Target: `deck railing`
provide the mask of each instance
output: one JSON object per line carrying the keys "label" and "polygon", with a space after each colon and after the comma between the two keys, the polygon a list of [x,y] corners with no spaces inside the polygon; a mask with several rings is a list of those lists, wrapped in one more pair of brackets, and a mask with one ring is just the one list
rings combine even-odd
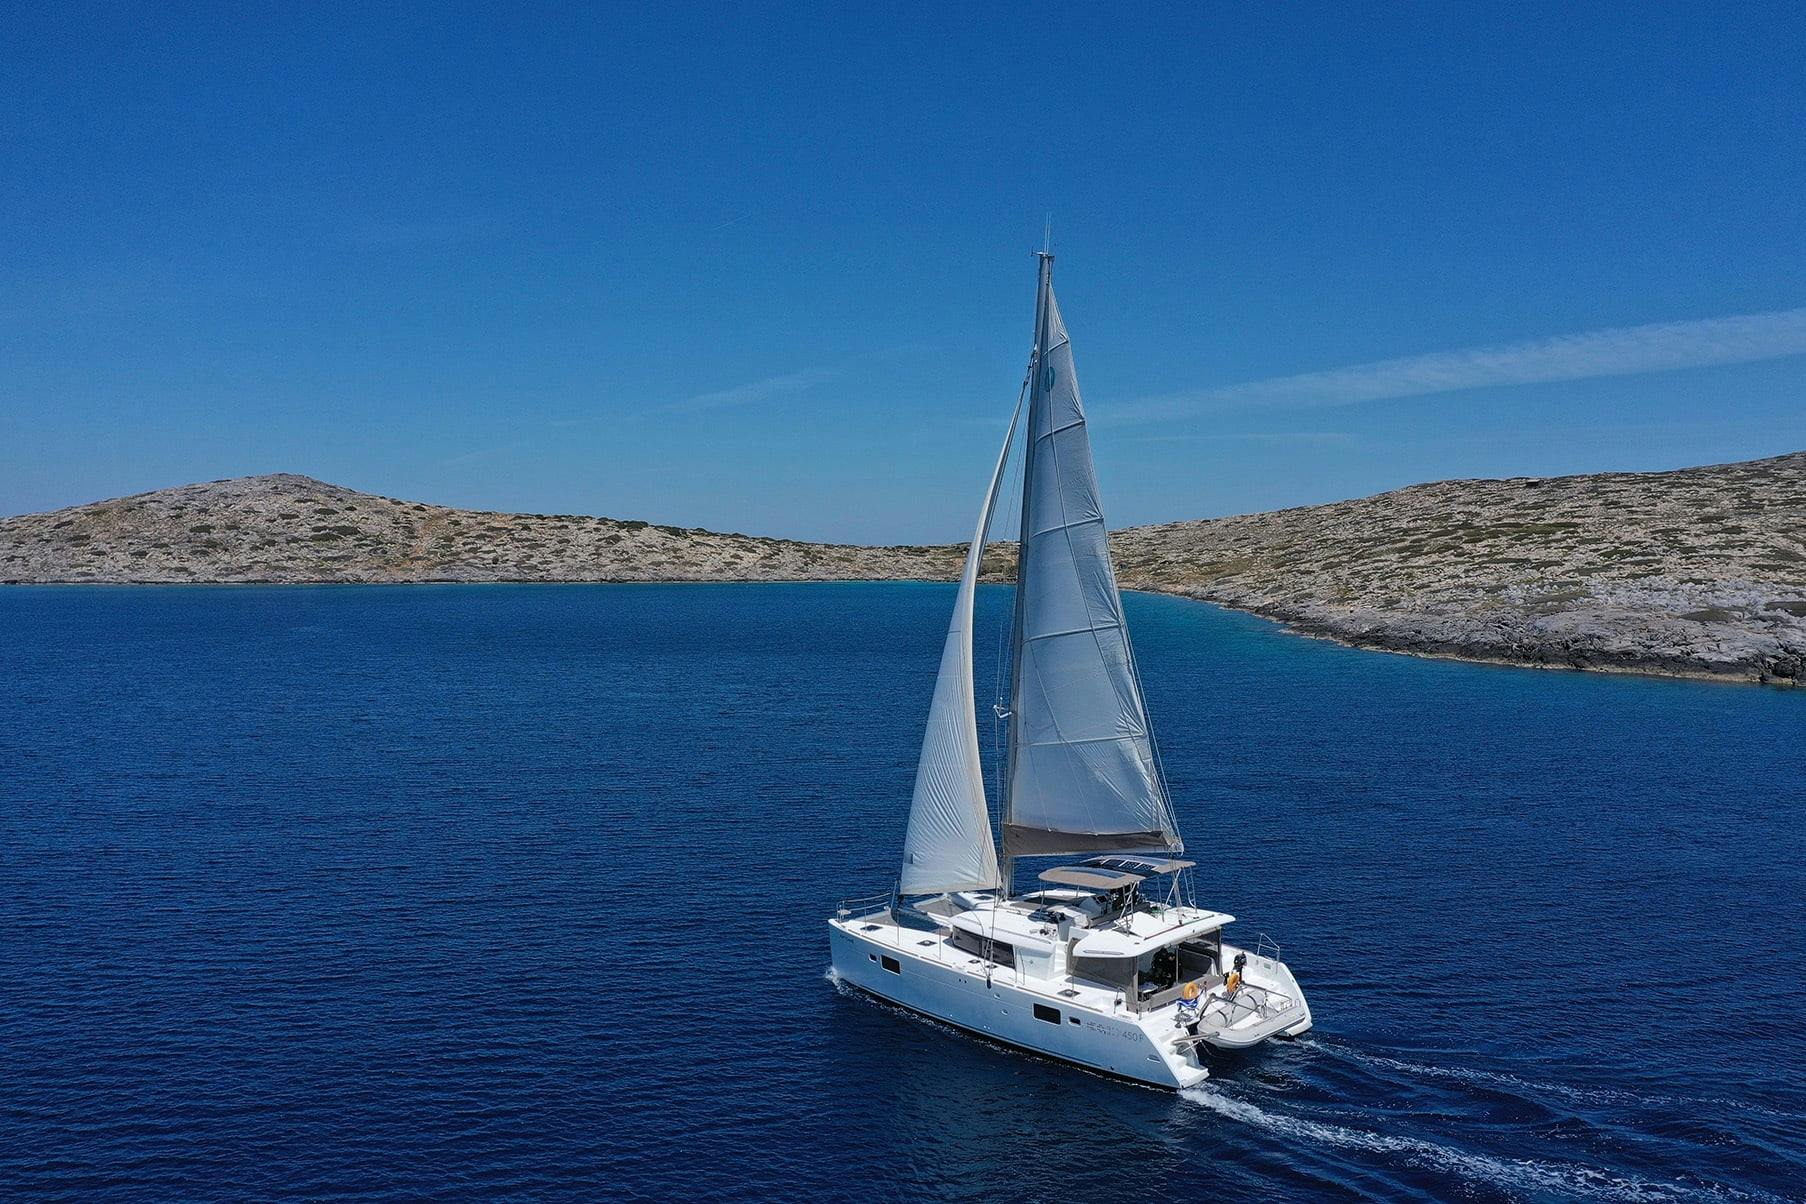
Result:
{"label": "deck railing", "polygon": [[886,891],[866,896],[843,899],[837,904],[836,912],[837,918],[844,919],[856,914],[877,910],[881,905],[887,907],[894,901],[894,892]]}

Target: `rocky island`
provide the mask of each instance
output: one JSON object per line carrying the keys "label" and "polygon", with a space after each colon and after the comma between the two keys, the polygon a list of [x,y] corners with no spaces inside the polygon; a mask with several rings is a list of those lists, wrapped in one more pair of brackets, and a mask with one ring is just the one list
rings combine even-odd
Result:
{"label": "rocky island", "polygon": [[[1303,632],[1375,649],[1531,665],[1794,683],[1806,678],[1806,452],[1757,461],[1664,472],[1438,482],[1344,502],[1250,515],[1131,528],[1113,534],[1113,550],[1123,586],[1185,595],[1282,620]],[[191,485],[50,512],[0,519],[0,583],[296,583],[729,581],[951,579],[963,552],[958,546],[861,547],[773,539],[597,517],[469,511],[381,497],[286,473]],[[1007,571],[1014,547],[998,544],[995,570]]]}
{"label": "rocky island", "polygon": [[1797,683],[1806,673],[1806,451],[1762,460],[1661,472],[1438,482],[1350,501],[1259,514],[1127,529],[1113,539],[1120,581],[1125,586],[1185,594],[1282,620],[1301,631],[1368,648],[1526,665]]}

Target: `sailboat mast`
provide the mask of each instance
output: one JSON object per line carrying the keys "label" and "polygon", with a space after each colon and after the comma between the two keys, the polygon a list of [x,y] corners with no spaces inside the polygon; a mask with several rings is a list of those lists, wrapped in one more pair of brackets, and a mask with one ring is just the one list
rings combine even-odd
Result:
{"label": "sailboat mast", "polygon": [[[1011,794],[1019,737],[1019,719],[1015,712],[1015,701],[1020,695],[1022,661],[1020,639],[1023,629],[1025,594],[1024,566],[1032,519],[1029,500],[1035,477],[1033,470],[1036,455],[1038,422],[1046,386],[1044,364],[1048,340],[1048,319],[1052,256],[1049,239],[1044,238],[1044,250],[1037,252],[1038,272],[1034,342],[1031,363],[1031,386],[1023,454],[1023,497],[1021,505],[1013,620],[1010,715],[1007,731],[1006,768],[999,807],[1000,825],[1008,825],[1011,815]],[[1013,895],[1015,858],[1005,841],[1001,864],[1002,896],[1006,899]]]}

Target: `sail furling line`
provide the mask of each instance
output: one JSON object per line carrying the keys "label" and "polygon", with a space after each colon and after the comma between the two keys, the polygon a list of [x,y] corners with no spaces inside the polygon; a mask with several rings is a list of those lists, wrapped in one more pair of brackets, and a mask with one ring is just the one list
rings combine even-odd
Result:
{"label": "sail furling line", "polygon": [[963,566],[923,740],[906,834],[898,894],[907,896],[973,889],[995,889],[999,884],[999,868],[984,784],[977,731],[972,635],[976,583],[998,493],[1024,404],[1020,394],[982,505],[977,527]]}
{"label": "sail furling line", "polygon": [[1136,849],[1183,849],[1157,759],[1112,565],[1087,428],[1067,334],[1051,287],[1051,254],[1041,253],[1037,317],[1037,349],[1026,424],[1007,777],[1002,828],[1005,858]]}

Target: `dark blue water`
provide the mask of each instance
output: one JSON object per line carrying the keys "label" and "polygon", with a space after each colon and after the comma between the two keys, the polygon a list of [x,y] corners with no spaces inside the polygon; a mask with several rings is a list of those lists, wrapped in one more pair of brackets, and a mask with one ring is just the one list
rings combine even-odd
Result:
{"label": "dark blue water", "polygon": [[1465,666],[1345,650],[1181,600],[1133,595],[1128,606],[1173,788],[1207,900],[1275,937],[1310,994],[1318,1026],[1305,1040],[1217,1062],[1207,1090],[1170,1095],[1007,1052],[839,990],[826,978],[825,918],[838,897],[885,889],[893,877],[917,743],[952,592],[945,586],[65,589],[0,590],[0,1191],[54,1199],[308,1196],[1026,1198],[1773,1199],[1806,1191],[1806,881],[1806,692]]}

